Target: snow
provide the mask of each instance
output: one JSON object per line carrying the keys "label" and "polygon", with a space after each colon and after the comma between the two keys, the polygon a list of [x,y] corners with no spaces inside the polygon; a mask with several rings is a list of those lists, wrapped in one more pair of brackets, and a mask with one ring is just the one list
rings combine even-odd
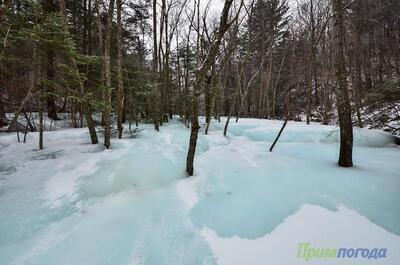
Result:
{"label": "snow", "polygon": [[361,109],[362,119],[363,117],[363,123],[371,128],[377,128],[394,134],[400,136],[400,103],[389,103],[387,104],[383,104],[373,107],[365,107]]}
{"label": "snow", "polygon": [[[306,262],[302,259],[296,258],[297,244],[305,242],[310,243],[312,247],[320,248],[327,247],[363,247],[372,248],[385,246],[391,254],[387,258],[387,260],[379,260],[379,264],[396,264],[400,258],[400,254],[397,250],[400,243],[400,239],[396,236],[383,230],[355,212],[350,210],[343,206],[339,206],[337,212],[333,212],[317,206],[311,205],[304,205],[295,214],[288,217],[271,233],[259,238],[252,240],[243,239],[237,236],[230,238],[221,238],[212,230],[205,228],[201,231],[204,237],[210,245],[214,252],[218,260],[218,264],[226,265],[233,264],[240,264],[265,265],[267,260],[269,264],[347,264],[351,265],[362,264],[378,264],[376,259],[358,259],[354,258],[350,259],[332,260],[311,259]],[[340,237],[336,234],[340,230]],[[373,242],[370,238],[374,238]]]}
{"label": "snow", "polygon": [[338,248],[343,247],[388,248],[387,258],[369,260],[361,258],[324,260],[310,259],[307,264],[394,264],[399,260],[400,234],[400,166],[398,160],[400,149],[393,145],[393,136],[379,131],[363,129],[355,131],[354,168],[347,169],[336,166],[338,151],[338,128],[330,126],[289,122],[273,152],[267,152],[283,122],[241,118],[238,123],[231,122],[227,138],[222,135],[223,123],[213,122],[208,135],[204,135],[204,126],[200,131],[195,160],[195,176],[187,179],[184,171],[188,140],[190,131],[176,120],[163,125],[157,133],[150,124],[139,124],[144,130],[134,139],[112,139],[112,150],[106,150],[100,145],[91,145],[87,129],[62,129],[45,133],[44,151],[37,150],[37,133],[29,133],[26,144],[17,143],[15,134],[0,134],[0,264],[245,264],[305,264],[304,259],[296,258],[297,243],[308,242],[314,247]]}

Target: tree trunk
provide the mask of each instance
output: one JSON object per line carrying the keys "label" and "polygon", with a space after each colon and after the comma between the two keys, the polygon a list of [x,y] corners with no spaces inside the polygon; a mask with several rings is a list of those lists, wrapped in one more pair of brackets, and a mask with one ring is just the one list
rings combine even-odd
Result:
{"label": "tree trunk", "polygon": [[187,156],[186,167],[186,171],[189,176],[192,176],[194,172],[194,167],[193,165],[197,141],[199,128],[198,118],[197,101],[200,91],[201,86],[204,80],[214,61],[217,54],[223,37],[225,33],[230,27],[231,23],[228,23],[229,10],[234,0],[225,0],[224,6],[221,14],[219,26],[214,40],[211,44],[204,62],[197,71],[193,84],[193,99],[192,103],[193,107],[192,120],[192,125],[190,137],[189,147]]}
{"label": "tree trunk", "polygon": [[306,67],[305,70],[306,91],[306,124],[310,124],[311,114],[311,103],[312,105],[311,98],[311,85],[310,76],[310,72],[308,67]]}
{"label": "tree trunk", "polygon": [[[227,117],[226,122],[224,128],[223,135],[226,136],[228,127],[229,125],[230,120],[235,108],[237,95],[238,94],[236,90],[236,92],[234,98],[231,103],[231,105],[228,116]],[[237,89],[239,89],[238,87]]]}
{"label": "tree trunk", "polygon": [[361,129],[363,127],[360,109],[362,104],[361,101],[362,82],[361,71],[361,56],[362,56],[360,51],[361,49],[361,41],[360,36],[358,30],[356,33],[356,38],[355,43],[356,47],[355,66],[355,85],[354,89],[355,99],[355,103],[357,118],[358,125]]}
{"label": "tree trunk", "polygon": [[192,122],[189,146],[186,162],[186,171],[189,176],[192,176],[194,172],[194,164],[193,166],[197,142],[198,132],[200,128],[197,115],[197,103],[193,102],[193,111],[192,118],[191,122]]}
{"label": "tree trunk", "polygon": [[204,83],[205,101],[205,105],[206,123],[208,123],[210,121],[211,117],[211,111],[212,113],[211,106],[211,102],[212,98],[211,94],[212,92],[211,83],[212,77],[213,76],[209,75],[206,77],[206,81]]}
{"label": "tree trunk", "polygon": [[[266,118],[271,118],[270,98],[270,93],[269,93],[271,85],[272,75],[273,64],[272,57],[272,51],[269,54],[269,67],[267,77],[266,87],[265,96],[265,105],[262,107],[265,107],[265,111],[263,111],[264,115],[266,112]],[[272,49],[272,47],[270,48]]]}
{"label": "tree trunk", "polygon": [[55,56],[54,51],[48,49],[47,54],[47,80],[51,81],[50,82],[50,84],[46,86],[46,92],[48,93],[47,98],[47,105],[48,117],[54,120],[58,120],[57,113],[57,109],[55,101],[55,96],[51,94],[55,92],[53,84],[54,80],[55,73],[54,72],[54,60]]}
{"label": "tree trunk", "polygon": [[283,57],[277,74],[273,89],[272,107],[272,117],[275,118],[276,100],[276,94],[278,83],[280,78],[280,74],[285,60],[285,57]]}
{"label": "tree trunk", "polygon": [[284,122],[276,138],[270,148],[269,151],[272,152],[274,147],[279,139],[283,131],[286,126],[288,121],[288,117],[286,117]]}
{"label": "tree trunk", "polygon": [[314,15],[314,9],[313,0],[310,0],[310,17],[311,35],[310,56],[311,72],[312,82],[314,89],[315,102],[315,106],[318,106],[319,104],[318,84],[317,71],[316,58],[317,50],[316,52],[317,47],[316,32],[316,25]]}
{"label": "tree trunk", "polygon": [[[241,90],[241,74],[239,70],[239,66],[237,64],[236,66],[236,74],[235,81],[236,79],[235,92],[233,99],[232,97],[229,113],[227,117],[226,123],[225,123],[223,135],[226,136],[227,131],[231,117],[232,116],[236,105],[237,105],[237,101]],[[240,107],[241,106],[238,106],[238,110]]]}
{"label": "tree trunk", "polygon": [[105,74],[106,91],[105,94],[105,103],[106,107],[105,111],[104,120],[105,124],[104,129],[104,145],[108,150],[111,146],[110,142],[111,132],[111,112],[112,108],[111,101],[111,92],[112,88],[111,77],[110,54],[111,37],[112,27],[112,22],[114,10],[114,0],[110,0],[107,18],[107,26],[105,42],[104,56]]}
{"label": "tree trunk", "polygon": [[43,110],[42,95],[40,90],[39,94],[39,98],[38,102],[39,108],[39,149],[42,150],[43,150]]}
{"label": "tree trunk", "polygon": [[353,167],[352,157],[353,137],[351,114],[351,109],[347,86],[346,71],[344,52],[345,48],[345,31],[343,23],[343,5],[342,0],[332,0],[335,23],[336,54],[335,62],[338,87],[337,92],[337,102],[339,118],[340,132],[340,153],[338,162],[339,166],[346,167]]}
{"label": "tree trunk", "polygon": [[117,9],[117,77],[118,81],[117,102],[118,100],[117,109],[117,122],[118,134],[118,138],[122,138],[123,126],[122,127],[123,120],[124,98],[123,78],[122,71],[122,62],[123,58],[122,51],[122,29],[121,18],[122,0],[118,0],[116,1]]}
{"label": "tree trunk", "polygon": [[[4,68],[3,63],[4,56],[7,45],[7,40],[9,32],[11,29],[11,27],[9,27],[5,37],[4,36],[3,46],[0,50],[0,85],[1,87],[5,87],[4,83],[3,85],[4,78],[3,73],[4,73],[3,68]],[[5,107],[3,99],[3,89],[0,89],[0,127],[2,127],[8,125],[9,123],[7,119],[6,114]],[[0,20],[1,22],[1,17]]]}
{"label": "tree trunk", "polygon": [[214,109],[217,91],[217,76],[215,70],[215,64],[211,72],[211,90],[210,97],[211,95],[210,103],[209,118],[208,118],[205,130],[205,134],[208,134],[208,131],[210,126],[212,113]]}
{"label": "tree trunk", "polygon": [[8,125],[8,123],[5,113],[5,109],[3,100],[2,96],[2,92],[0,89],[0,127],[2,127]]}
{"label": "tree trunk", "polygon": [[[169,9],[167,9],[165,13],[165,17],[164,21],[165,25],[165,80],[166,102],[166,110],[168,113],[169,118],[171,119],[173,118],[174,110],[173,112],[171,97],[172,97],[171,92],[172,92],[170,67],[170,41],[172,40],[172,36],[169,36],[169,34],[173,34],[173,32],[169,33],[168,29],[169,23]],[[165,121],[168,121],[168,117],[167,120]]]}
{"label": "tree trunk", "polygon": [[[55,57],[55,50],[50,44],[45,50],[42,60],[44,64],[44,68],[42,71],[44,75],[47,80],[44,84],[42,88],[42,95],[46,97],[42,99],[44,104],[45,102],[47,106],[47,116],[53,120],[58,120],[54,93],[55,91],[54,85],[55,71],[55,67],[54,63]],[[57,10],[57,2],[50,0],[41,0],[40,3],[44,13],[47,14],[55,13]],[[54,37],[53,33],[49,32],[48,34],[52,37]],[[44,106],[42,106],[42,107],[44,112]]]}
{"label": "tree trunk", "polygon": [[[95,129],[93,120],[91,114],[91,108],[87,98],[86,100],[86,98],[84,85],[84,81],[81,78],[81,77],[76,61],[75,57],[71,57],[67,58],[69,59],[76,74],[76,75],[79,79],[79,90],[80,95],[83,99],[83,101],[80,105],[80,115],[85,117],[89,132],[92,144],[97,144],[98,142],[97,134]],[[60,12],[64,29],[66,31],[68,30],[67,26],[65,8],[65,1],[63,0],[58,0]],[[83,125],[82,116],[81,118],[81,125]]]}
{"label": "tree trunk", "polygon": [[87,125],[88,127],[91,140],[92,145],[93,144],[97,144],[98,142],[97,134],[96,131],[94,122],[92,116],[92,110],[91,110],[89,105],[87,105],[86,108],[85,116]]}
{"label": "tree trunk", "polygon": [[43,129],[44,131],[43,124],[43,104],[42,89],[42,85],[40,81],[42,77],[42,72],[41,67],[42,57],[40,51],[36,51],[36,44],[34,48],[35,49],[34,54],[34,62],[38,62],[34,70],[33,86],[37,88],[39,90],[38,93],[38,102],[39,122],[39,150],[43,150]]}
{"label": "tree trunk", "polygon": [[264,103],[263,98],[264,100],[264,89],[265,91],[264,84],[264,74],[265,74],[263,62],[262,61],[261,70],[260,80],[259,95],[258,112],[258,118],[262,119],[264,116],[263,109]]}
{"label": "tree trunk", "polygon": [[158,77],[158,52],[157,45],[158,47],[157,38],[157,0],[153,0],[153,66],[152,64],[153,70],[153,120],[156,132],[157,131],[159,131],[159,102],[158,83],[157,85]]}
{"label": "tree trunk", "polygon": [[[264,66],[264,62],[265,61],[261,60],[260,67],[261,74],[260,75],[260,81],[259,92],[258,97],[259,95],[258,102],[258,116],[259,118],[263,118],[264,116],[263,111],[264,101],[263,103],[264,95],[264,73],[265,75]],[[261,54],[263,54],[265,53],[264,48],[264,42],[261,47]]]}
{"label": "tree trunk", "polygon": [[[105,81],[105,77],[104,68],[105,70],[104,61],[104,55],[103,38],[103,34],[101,18],[100,5],[100,0],[95,0],[96,23],[96,25],[98,33],[97,40],[98,38],[98,47],[99,51],[98,55],[101,61],[100,66],[100,76],[101,96],[103,101],[105,101],[105,94],[104,89]],[[104,126],[104,118],[105,112],[106,111],[102,110],[101,122],[101,126]]]}

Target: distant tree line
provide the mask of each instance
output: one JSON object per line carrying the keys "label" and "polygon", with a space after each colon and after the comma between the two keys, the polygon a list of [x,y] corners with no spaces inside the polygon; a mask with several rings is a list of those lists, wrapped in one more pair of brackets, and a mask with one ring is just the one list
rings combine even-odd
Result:
{"label": "distant tree line", "polygon": [[[88,127],[92,144],[98,143],[96,126],[104,127],[104,146],[109,149],[112,128],[115,120],[118,138],[122,136],[124,122],[137,125],[139,120],[154,123],[156,130],[175,115],[179,116],[183,123],[191,127],[191,141],[188,154],[188,173],[193,175],[193,161],[199,125],[198,115],[206,116],[206,134],[213,118],[219,121],[221,116],[228,116],[225,128],[226,134],[231,116],[242,117],[299,120],[304,118],[307,123],[314,121],[326,124],[339,123],[347,146],[352,145],[350,132],[353,125],[360,127],[371,124],[371,114],[377,109],[390,109],[399,120],[400,81],[400,0],[299,0],[292,2],[285,0],[266,0],[240,1],[226,0],[219,16],[215,16],[210,2],[198,0],[134,0],[0,0],[0,126],[7,126],[8,131],[24,130],[39,131],[42,139],[44,127],[43,119],[59,120],[59,113],[68,113],[74,127]],[[14,113],[13,118],[7,118],[5,113]],[[22,125],[18,122],[21,117],[27,121]],[[352,161],[342,161],[344,165],[350,166]],[[40,123],[35,123],[36,114]]]}

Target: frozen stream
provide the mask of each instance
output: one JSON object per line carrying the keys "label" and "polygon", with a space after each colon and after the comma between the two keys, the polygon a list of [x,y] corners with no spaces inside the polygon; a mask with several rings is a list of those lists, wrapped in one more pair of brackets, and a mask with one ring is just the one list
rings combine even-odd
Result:
{"label": "frozen stream", "polygon": [[[195,162],[195,176],[187,179],[184,172],[189,130],[177,121],[173,121],[162,127],[159,133],[155,132],[152,125],[139,125],[144,129],[136,139],[112,139],[112,151],[104,151],[101,145],[91,146],[86,129],[66,129],[45,133],[45,151],[36,151],[37,134],[28,134],[28,144],[17,144],[15,135],[0,135],[0,264],[76,265],[101,264],[148,264],[152,265],[209,264],[278,264],[285,265],[306,263],[296,258],[296,247],[299,242],[309,242],[326,247],[383,247],[388,249],[387,258],[378,261],[358,259],[325,262],[329,264],[397,264],[400,259],[400,148],[392,144],[392,136],[376,131],[355,129],[354,169],[337,168],[338,134],[336,127],[289,122],[273,153],[266,152],[281,126],[281,121],[242,119],[237,123],[231,122],[229,137],[222,136],[223,124],[213,124],[209,135],[205,135],[202,127]],[[307,264],[325,264],[311,259]]]}

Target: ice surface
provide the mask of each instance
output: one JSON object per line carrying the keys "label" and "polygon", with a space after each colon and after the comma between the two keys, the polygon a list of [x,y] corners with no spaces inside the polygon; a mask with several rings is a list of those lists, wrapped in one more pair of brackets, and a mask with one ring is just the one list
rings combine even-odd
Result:
{"label": "ice surface", "polygon": [[400,196],[399,184],[400,166],[392,164],[399,156],[398,148],[389,148],[379,151],[379,158],[374,148],[360,147],[355,149],[355,167],[350,169],[341,168],[336,165],[337,153],[337,145],[322,143],[305,144],[301,143],[279,143],[273,153],[266,152],[270,143],[249,143],[243,139],[232,140],[229,150],[222,148],[209,149],[207,157],[199,157],[200,168],[204,168],[200,174],[204,173],[207,177],[197,185],[197,192],[200,198],[192,212],[193,220],[200,226],[204,225],[217,231],[218,235],[228,237],[236,235],[246,238],[253,239],[270,232],[286,217],[296,212],[303,203],[320,205],[328,209],[335,210],[337,205],[341,204],[356,210],[371,220],[378,222],[381,226],[398,235],[400,234],[400,205],[394,203]]}
{"label": "ice surface", "polygon": [[[252,240],[243,239],[237,236],[230,238],[221,238],[213,231],[207,228],[202,230],[202,234],[213,250],[218,258],[218,263],[222,265],[239,264],[264,265],[267,264],[307,264],[311,265],[332,264],[354,265],[377,264],[397,264],[400,257],[400,252],[397,251],[400,241],[399,237],[385,231],[381,228],[371,223],[365,218],[350,210],[340,205],[337,212],[333,212],[317,206],[305,204],[301,207],[299,211],[285,219],[273,232],[262,237]],[[386,247],[390,253],[385,259],[349,258],[339,259],[320,259],[316,258],[306,261],[296,256],[297,243],[310,243],[310,247],[317,248],[363,247],[372,249],[378,247]]]}
{"label": "ice surface", "polygon": [[188,264],[275,264],[280,261],[287,265],[300,263],[295,258],[296,244],[303,241],[330,247],[373,247],[374,242],[388,249],[388,259],[379,260],[380,264],[397,264],[400,244],[400,165],[398,161],[400,149],[392,145],[392,136],[380,132],[362,129],[355,131],[354,168],[346,169],[337,167],[338,131],[336,127],[289,122],[273,152],[266,152],[282,125],[281,121],[269,121],[253,119],[242,119],[237,123],[231,122],[227,138],[222,135],[223,123],[213,123],[207,136],[201,128],[195,162],[195,177],[185,178],[184,170],[188,140],[190,131],[175,120],[163,126],[158,134],[150,125],[139,125],[144,129],[136,139],[112,139],[112,150],[105,150],[99,145],[90,145],[86,129],[66,129],[45,133],[45,150],[37,151],[37,134],[28,134],[27,144],[17,144],[14,134],[0,135],[0,264]]}
{"label": "ice surface", "polygon": [[[282,142],[318,142],[339,143],[340,139],[339,128],[332,126],[322,126],[318,124],[312,124],[305,127],[303,122],[289,122],[289,127],[278,141]],[[237,123],[231,122],[229,126],[228,132],[235,136],[244,136],[254,141],[263,141],[272,142],[275,138],[282,124],[280,121],[271,121],[267,124],[261,120],[244,119]],[[354,140],[354,145],[358,146],[377,147],[383,147],[391,145],[395,143],[395,136],[382,131],[368,129],[366,128],[354,128],[353,134]],[[214,128],[223,129],[224,123],[215,124]]]}

